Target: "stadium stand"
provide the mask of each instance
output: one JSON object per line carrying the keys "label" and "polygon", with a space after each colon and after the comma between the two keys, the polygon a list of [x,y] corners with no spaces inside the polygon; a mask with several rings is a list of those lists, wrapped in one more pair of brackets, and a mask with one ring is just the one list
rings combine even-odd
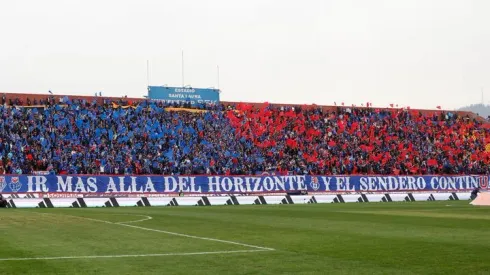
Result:
{"label": "stadium stand", "polygon": [[96,97],[76,97],[8,94],[2,96],[0,127],[0,174],[29,174],[39,171],[48,171],[53,174],[150,174],[183,175],[196,174],[247,175],[268,172],[279,174],[318,174],[327,175],[350,174],[392,174],[396,175],[457,174],[488,174],[490,158],[490,131],[485,121],[467,113],[392,109],[275,105],[267,104],[224,103],[217,106],[202,106],[194,108],[136,99],[119,99]]}

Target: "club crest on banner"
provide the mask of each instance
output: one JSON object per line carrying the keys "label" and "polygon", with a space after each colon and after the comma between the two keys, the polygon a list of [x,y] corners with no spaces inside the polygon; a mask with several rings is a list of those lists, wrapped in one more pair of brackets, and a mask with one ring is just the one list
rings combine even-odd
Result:
{"label": "club crest on banner", "polygon": [[314,191],[317,191],[320,187],[320,186],[319,182],[318,177],[313,177],[312,176],[310,185]]}
{"label": "club crest on banner", "polygon": [[11,181],[9,185],[12,192],[17,192],[21,189],[22,185],[19,179],[19,177],[13,177],[12,176]]}
{"label": "club crest on banner", "polygon": [[488,187],[488,176],[483,176],[478,179],[479,183],[479,187],[481,187],[483,189],[487,189]]}
{"label": "club crest on banner", "polygon": [[6,180],[4,176],[1,176],[0,179],[0,192],[2,192],[6,186],[7,185]]}

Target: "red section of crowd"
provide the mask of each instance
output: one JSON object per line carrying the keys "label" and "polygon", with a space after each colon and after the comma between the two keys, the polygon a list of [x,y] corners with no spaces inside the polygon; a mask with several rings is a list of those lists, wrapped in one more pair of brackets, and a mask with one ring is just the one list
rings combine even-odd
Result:
{"label": "red section of crowd", "polygon": [[420,111],[393,109],[392,110],[339,108],[333,111],[290,109],[285,108],[272,110],[265,106],[258,109],[246,104],[238,104],[235,111],[228,111],[227,116],[236,130],[236,138],[244,138],[252,142],[266,157],[269,166],[277,166],[279,171],[290,171],[300,167],[307,172],[317,174],[436,174],[443,173],[452,174],[487,173],[490,156],[485,147],[490,141],[489,130],[475,119],[453,113],[435,113],[431,115],[423,115]]}

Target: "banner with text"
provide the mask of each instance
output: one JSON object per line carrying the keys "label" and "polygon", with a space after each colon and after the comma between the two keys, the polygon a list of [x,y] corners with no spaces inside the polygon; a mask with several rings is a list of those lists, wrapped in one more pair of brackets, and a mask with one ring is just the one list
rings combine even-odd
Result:
{"label": "banner with text", "polygon": [[189,88],[168,87],[154,86],[148,86],[148,98],[152,100],[157,100],[164,101],[168,103],[191,103],[191,105],[206,104],[218,104],[220,101],[220,94],[219,90],[215,89]]}
{"label": "banner with text", "polygon": [[59,192],[90,193],[173,193],[181,191],[185,193],[243,193],[266,192],[295,192],[305,190],[312,192],[379,192],[412,191],[434,191],[465,190],[472,189],[477,187],[488,188],[488,176],[87,176],[65,175],[61,176],[49,175],[21,175],[19,176],[0,176],[0,192],[10,193],[14,192],[36,192],[55,193]]}

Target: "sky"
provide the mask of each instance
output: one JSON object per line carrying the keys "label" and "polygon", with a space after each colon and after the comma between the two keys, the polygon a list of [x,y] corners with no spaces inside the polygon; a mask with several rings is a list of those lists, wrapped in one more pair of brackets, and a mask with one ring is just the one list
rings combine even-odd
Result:
{"label": "sky", "polygon": [[224,0],[42,0],[0,0],[0,92],[45,93],[49,90],[56,94],[92,95],[100,90],[104,96],[142,97],[147,94],[148,76],[150,85],[182,86],[182,50],[184,54],[184,84],[197,88],[220,87],[222,101],[232,101],[330,105],[343,102],[347,105],[372,102],[374,106],[385,107],[392,103],[413,108],[434,108],[438,106],[448,109],[481,102],[483,87],[484,103],[490,102],[490,0],[307,0],[303,1],[279,0],[228,1]]}

